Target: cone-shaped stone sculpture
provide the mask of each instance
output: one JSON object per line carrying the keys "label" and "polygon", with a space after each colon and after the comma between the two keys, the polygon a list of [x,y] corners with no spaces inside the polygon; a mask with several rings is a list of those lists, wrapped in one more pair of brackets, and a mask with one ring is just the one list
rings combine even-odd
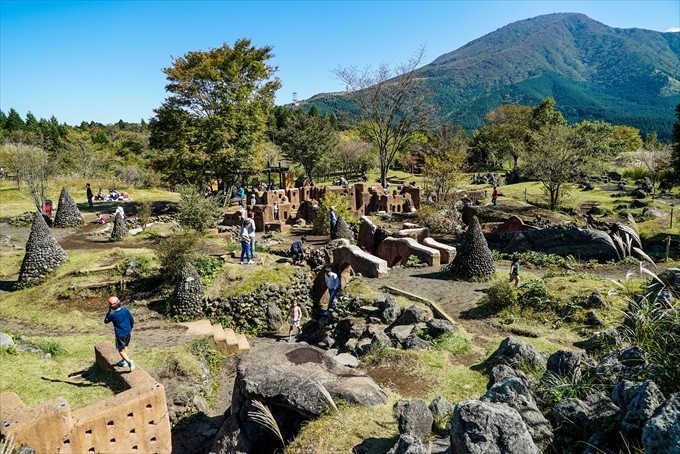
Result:
{"label": "cone-shaped stone sculpture", "polygon": [[353,243],[355,242],[354,235],[348,224],[343,217],[339,217],[337,221],[336,227],[335,238],[333,239],[346,239]]}
{"label": "cone-shaped stone sculpture", "polygon": [[184,320],[201,317],[204,315],[202,298],[203,294],[203,286],[199,274],[193,265],[189,264],[181,270],[173,293],[168,301],[169,305],[169,315],[178,317]]}
{"label": "cone-shaped stone sculpture", "polygon": [[37,212],[34,214],[32,228],[26,246],[26,251],[19,274],[18,284],[23,286],[36,284],[43,280],[49,272],[59,267],[67,259],[67,255],[52,234],[47,225],[41,213]]}
{"label": "cone-shaped stone sculpture", "polygon": [[63,187],[61,191],[58,204],[58,208],[53,225],[60,228],[71,227],[82,225],[84,222],[83,218],[74,200],[66,187]]}
{"label": "cone-shaped stone sculpture", "polygon": [[495,267],[490,249],[483,233],[476,215],[471,220],[464,237],[460,248],[451,266],[451,272],[454,279],[468,281],[475,281],[487,279],[495,273]]}
{"label": "cone-shaped stone sculpture", "polygon": [[126,226],[125,221],[120,214],[117,213],[114,220],[114,223],[110,239],[112,241],[120,241],[124,237],[128,235],[128,230]]}

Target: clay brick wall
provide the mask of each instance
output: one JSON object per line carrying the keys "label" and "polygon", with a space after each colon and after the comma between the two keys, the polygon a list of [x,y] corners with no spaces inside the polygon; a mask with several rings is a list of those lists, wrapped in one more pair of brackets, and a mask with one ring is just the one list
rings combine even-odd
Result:
{"label": "clay brick wall", "polygon": [[[62,397],[35,407],[27,408],[15,393],[0,393],[0,417],[4,422],[0,430],[5,436],[13,435],[17,444],[25,444],[34,448],[38,454],[69,453],[168,453],[172,451],[170,425],[163,386],[155,381],[146,371],[138,367],[133,371],[120,373],[115,371],[128,389],[112,397],[72,412],[67,402]],[[111,343],[101,343],[95,346],[96,361],[100,367],[111,370],[120,357]]]}

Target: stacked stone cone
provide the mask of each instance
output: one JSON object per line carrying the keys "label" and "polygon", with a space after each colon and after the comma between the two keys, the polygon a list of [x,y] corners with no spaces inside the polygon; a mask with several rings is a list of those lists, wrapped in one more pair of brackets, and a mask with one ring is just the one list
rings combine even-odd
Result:
{"label": "stacked stone cone", "polygon": [[482,280],[487,279],[495,273],[495,267],[490,249],[483,233],[476,215],[471,220],[464,237],[460,248],[451,266],[451,272],[454,279],[469,281]]}
{"label": "stacked stone cone", "polygon": [[336,230],[334,239],[341,239],[343,238],[348,240],[352,243],[354,243],[354,235],[352,231],[347,223],[343,217],[339,217],[336,224]]}
{"label": "stacked stone cone", "polygon": [[80,212],[75,202],[66,187],[63,187],[60,194],[58,205],[58,210],[54,222],[54,226],[62,228],[82,225],[84,221]]}
{"label": "stacked stone cone", "polygon": [[26,251],[19,274],[19,284],[30,285],[38,283],[45,278],[47,274],[60,266],[67,259],[67,255],[52,234],[47,225],[41,213],[37,212],[34,215],[32,228],[26,246]]}
{"label": "stacked stone cone", "polygon": [[128,235],[128,230],[126,226],[125,221],[119,213],[117,213],[114,220],[114,223],[110,239],[112,241],[120,241],[124,237]]}
{"label": "stacked stone cone", "polygon": [[204,316],[202,296],[203,292],[203,286],[199,274],[193,265],[187,264],[180,272],[174,291],[169,300],[169,315],[178,317],[182,319],[190,319]]}

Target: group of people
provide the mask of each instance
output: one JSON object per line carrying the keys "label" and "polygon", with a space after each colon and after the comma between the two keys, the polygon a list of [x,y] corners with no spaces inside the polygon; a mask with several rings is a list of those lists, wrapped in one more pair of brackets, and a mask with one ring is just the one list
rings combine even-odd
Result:
{"label": "group of people", "polygon": [[119,192],[114,188],[110,188],[108,193],[104,196],[102,188],[99,189],[97,195],[95,196],[92,191],[90,183],[86,183],[86,195],[89,208],[94,208],[93,201],[104,201],[106,202],[122,200],[130,200],[129,195],[125,192]]}

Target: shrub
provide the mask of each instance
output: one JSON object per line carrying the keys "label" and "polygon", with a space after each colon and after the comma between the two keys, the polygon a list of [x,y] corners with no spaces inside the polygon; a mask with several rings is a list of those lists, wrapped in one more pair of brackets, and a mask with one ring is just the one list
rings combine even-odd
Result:
{"label": "shrub", "polygon": [[410,255],[407,260],[407,261],[404,266],[407,268],[409,268],[419,267],[425,264],[418,257],[414,255]]}
{"label": "shrub", "polygon": [[138,202],[136,205],[137,217],[139,221],[141,227],[145,230],[148,223],[150,219],[152,212],[152,206],[150,202],[146,201],[142,202]]}
{"label": "shrub", "polygon": [[514,306],[518,301],[518,294],[514,284],[506,281],[498,281],[489,288],[486,299],[486,303],[491,310],[497,312],[508,307]]}
{"label": "shrub", "polygon": [[634,166],[636,167],[627,168],[622,171],[622,176],[627,179],[636,180],[651,176],[649,169],[644,166]]}
{"label": "shrub", "polygon": [[45,340],[33,340],[29,342],[35,347],[49,354],[54,357],[64,354],[66,351],[57,341]]}
{"label": "shrub", "polygon": [[440,210],[431,205],[422,205],[417,214],[417,223],[429,228],[430,232],[437,233],[455,233],[457,225],[456,219],[460,218],[458,214],[449,210]]}
{"label": "shrub", "polygon": [[358,223],[358,221],[351,212],[349,197],[344,195],[337,194],[327,190],[322,199],[319,203],[313,228],[314,233],[322,235],[326,235],[330,233],[330,223],[329,216],[330,208],[334,205],[336,215],[343,218],[348,224]]}
{"label": "shrub", "polygon": [[549,310],[552,303],[549,296],[548,291],[543,281],[538,279],[531,279],[520,285],[521,294],[519,298],[520,307],[539,312]]}
{"label": "shrub", "polygon": [[201,277],[205,286],[212,282],[219,272],[223,267],[224,263],[223,261],[213,256],[200,256],[195,260],[194,265],[198,273]]}
{"label": "shrub", "polygon": [[180,189],[179,216],[179,224],[186,228],[191,228],[199,232],[203,232],[215,226],[219,217],[219,207],[215,198],[211,197],[205,197],[203,193],[192,186],[186,186]]}
{"label": "shrub", "polygon": [[175,280],[184,266],[194,260],[196,253],[196,246],[198,239],[195,233],[191,232],[186,232],[165,238],[160,242],[156,253],[158,256],[161,267],[163,271],[163,276],[166,281],[171,282]]}

